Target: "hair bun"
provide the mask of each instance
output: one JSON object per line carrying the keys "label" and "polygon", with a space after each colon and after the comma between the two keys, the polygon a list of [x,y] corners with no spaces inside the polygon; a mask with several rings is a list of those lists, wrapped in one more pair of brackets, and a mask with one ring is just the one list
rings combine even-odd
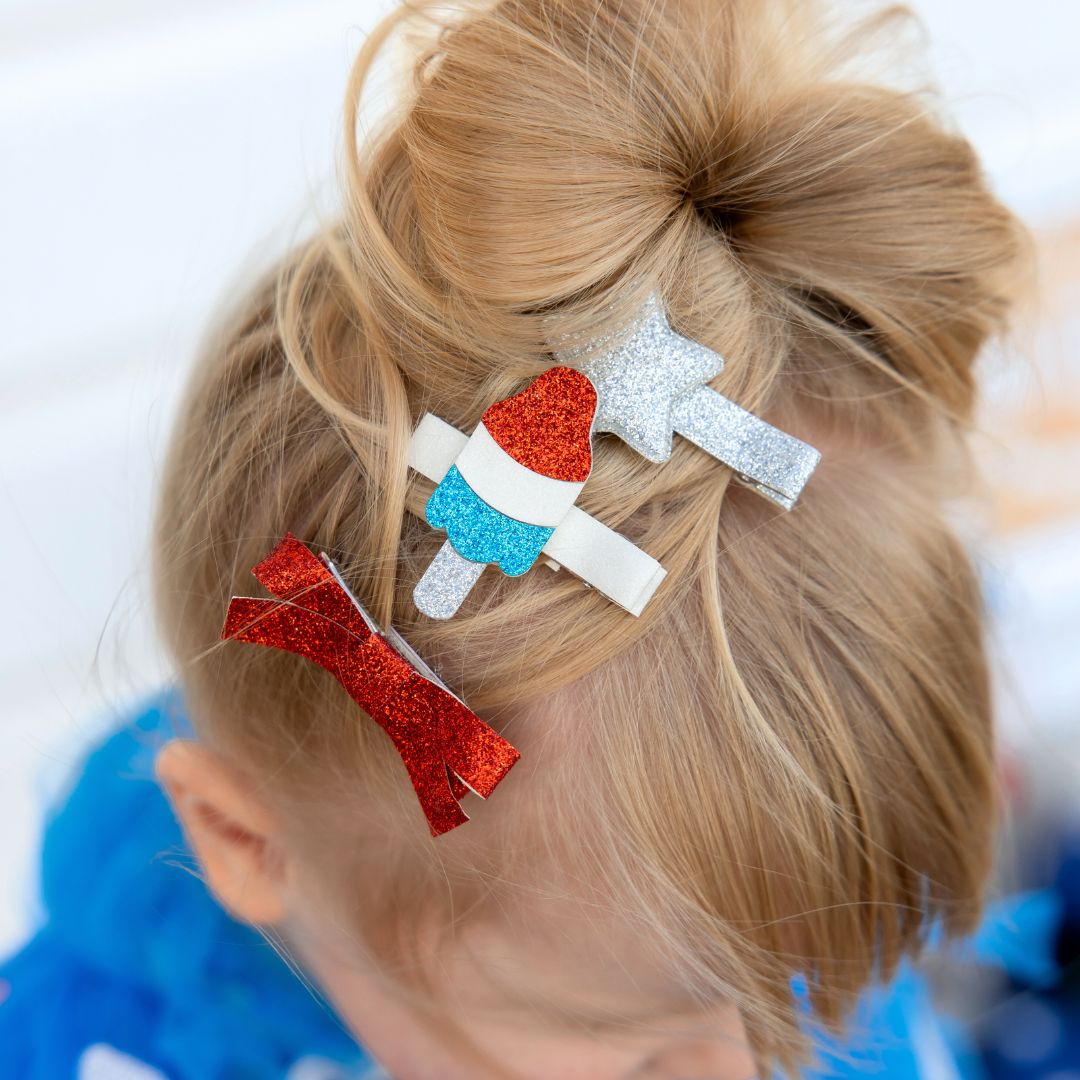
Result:
{"label": "hair bun", "polygon": [[427,247],[439,270],[458,288],[497,304],[522,305],[588,288],[626,265],[628,258],[664,232],[685,202],[686,164],[679,147],[680,112],[685,108],[677,78],[682,36],[664,13],[633,1],[624,5],[535,0],[497,4],[445,34],[401,133],[410,159],[416,203]]}
{"label": "hair bun", "polygon": [[[592,2],[577,0],[507,0],[446,30],[423,68],[416,99],[400,130],[425,249],[436,271],[459,293],[489,307],[521,310],[598,290],[631,267],[678,282],[707,283],[705,306],[751,300],[768,320],[803,327],[811,338],[838,331],[863,362],[961,416],[973,407],[972,361],[983,340],[1003,323],[1020,236],[1015,218],[989,192],[970,143],[940,125],[921,96],[857,80],[847,65],[911,16],[904,8],[889,7],[837,34],[811,0],[732,0],[720,5],[703,0]],[[832,396],[824,383],[812,392]]]}

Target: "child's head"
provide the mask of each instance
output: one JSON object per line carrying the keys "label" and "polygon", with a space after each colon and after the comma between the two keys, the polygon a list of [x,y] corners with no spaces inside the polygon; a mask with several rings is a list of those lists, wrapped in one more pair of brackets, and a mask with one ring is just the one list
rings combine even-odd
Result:
{"label": "child's head", "polygon": [[[178,663],[201,747],[171,745],[160,767],[216,894],[240,917],[281,932],[362,1039],[403,1080],[489,1076],[587,1078],[741,1076],[776,1059],[792,1065],[801,1053],[790,981],[805,976],[819,1017],[836,1021],[876,969],[887,975],[937,919],[954,931],[973,925],[989,867],[994,809],[991,726],[978,580],[944,513],[967,476],[962,430],[973,414],[975,354],[1006,320],[1026,237],[990,191],[970,145],[934,114],[929,96],[882,87],[867,77],[869,49],[906,25],[896,13],[843,28],[808,0],[513,0],[478,7],[427,43],[403,108],[364,146],[354,141],[359,89],[394,16],[367,41],[348,89],[344,216],[290,254],[215,329],[181,411],[159,501],[154,559],[160,623]],[[553,362],[544,335],[553,314],[572,330],[601,331],[627,318],[657,281],[676,328],[727,357],[717,390],[822,450],[823,458],[794,512],[781,512],[684,439],[659,466],[603,435],[579,505],[662,562],[669,576],[637,619],[566,573],[539,566],[515,579],[488,569],[457,616],[439,623],[417,613],[410,592],[444,538],[422,520],[431,484],[406,467],[411,428],[429,410],[463,430]],[[286,530],[332,558],[369,613],[395,628],[466,702],[523,754],[488,802],[466,796],[471,822],[433,840],[392,743],[325,671],[290,653],[217,640],[230,596],[256,590],[249,572]]]}

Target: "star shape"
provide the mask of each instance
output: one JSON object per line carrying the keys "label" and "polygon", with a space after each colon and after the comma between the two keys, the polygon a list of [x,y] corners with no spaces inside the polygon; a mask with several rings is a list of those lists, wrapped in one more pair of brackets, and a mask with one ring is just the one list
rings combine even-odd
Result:
{"label": "star shape", "polygon": [[595,385],[598,401],[592,430],[613,433],[650,461],[659,463],[668,459],[672,449],[675,403],[679,398],[706,383],[723,369],[724,359],[719,353],[674,331],[669,324],[660,294],[653,292],[632,321],[633,328],[628,335],[612,335],[612,346],[577,362],[600,342],[554,353],[559,362],[579,368]]}

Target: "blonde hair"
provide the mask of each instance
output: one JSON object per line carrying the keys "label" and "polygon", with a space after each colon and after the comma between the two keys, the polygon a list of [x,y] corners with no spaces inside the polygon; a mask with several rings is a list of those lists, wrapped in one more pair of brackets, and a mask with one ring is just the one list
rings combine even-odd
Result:
{"label": "blonde hair", "polygon": [[[895,5],[844,25],[809,0],[503,0],[443,17],[408,4],[377,26],[357,57],[345,100],[344,211],[259,280],[210,332],[178,418],[157,506],[154,558],[158,618],[182,677],[197,732],[257,779],[355,931],[391,964],[420,909],[444,911],[445,926],[501,908],[518,888],[558,886],[567,867],[600,867],[607,901],[653,934],[695,1000],[736,1003],[763,1071],[806,1060],[790,979],[805,976],[817,1017],[835,1026],[866,982],[918,950],[931,923],[959,933],[976,921],[992,855],[994,802],[991,717],[979,587],[970,559],[946,520],[946,501],[970,484],[964,435],[975,408],[974,359],[991,334],[1003,332],[1027,253],[1027,234],[991,191],[972,146],[942,118],[931,89],[880,85],[864,75],[876,45],[910,25],[911,12]],[[650,464],[612,436],[596,438],[594,469],[578,504],[661,561],[669,577],[638,619],[564,573],[538,567],[518,579],[487,571],[462,611],[446,624],[420,617],[409,593],[443,539],[422,521],[430,484],[406,468],[410,430],[426,410],[469,432],[485,408],[549,367],[545,320],[556,312],[569,331],[603,332],[621,323],[658,282],[676,328],[728,358],[715,388],[824,451],[796,510],[785,514],[736,483],[724,466],[681,439],[666,464]],[[333,558],[367,609],[399,630],[470,705],[519,746],[542,714],[544,771],[517,766],[487,803],[470,805],[490,841],[470,843],[477,820],[433,842],[394,748],[326,673],[291,653],[217,641],[230,595],[252,595],[251,568],[287,530]],[[435,29],[423,42],[403,104],[363,146],[355,137],[361,92],[384,42],[411,17]]]}

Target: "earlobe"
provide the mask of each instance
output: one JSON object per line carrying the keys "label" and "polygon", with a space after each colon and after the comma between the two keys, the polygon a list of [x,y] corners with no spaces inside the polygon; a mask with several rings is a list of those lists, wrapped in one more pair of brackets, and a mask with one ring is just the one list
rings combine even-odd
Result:
{"label": "earlobe", "polygon": [[167,796],[216,898],[236,918],[247,923],[270,925],[281,921],[285,913],[283,898],[288,869],[272,814],[239,772],[215,752],[197,741],[172,739],[159,750],[155,762],[155,775]]}

